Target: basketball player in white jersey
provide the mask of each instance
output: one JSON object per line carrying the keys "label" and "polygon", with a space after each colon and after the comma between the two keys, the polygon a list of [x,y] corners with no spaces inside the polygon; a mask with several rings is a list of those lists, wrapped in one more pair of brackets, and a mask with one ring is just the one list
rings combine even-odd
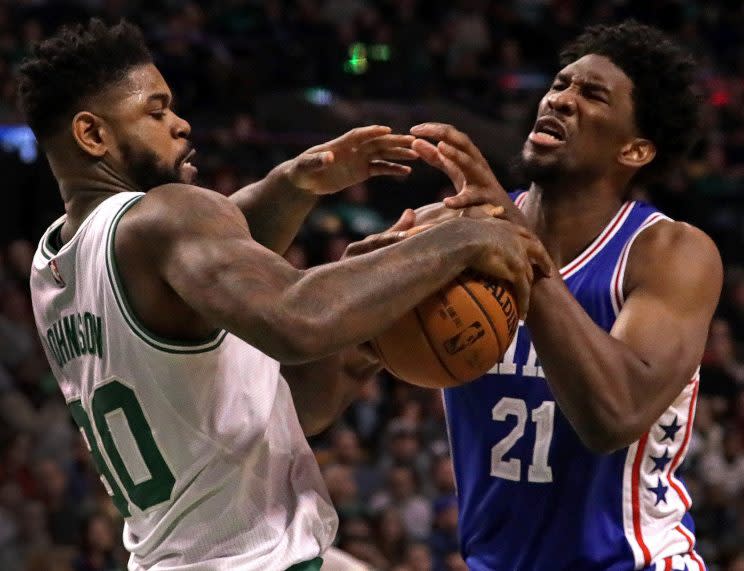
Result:
{"label": "basketball player in white jersey", "polygon": [[360,128],[277,167],[266,179],[227,198],[195,186],[189,124],[173,112],[171,92],[153,62],[138,29],[124,22],[111,28],[96,20],[61,32],[40,45],[20,69],[20,103],[59,184],[67,212],[45,232],[34,259],[31,286],[35,318],[53,372],[115,504],[125,518],[124,545],[131,553],[129,570],[318,570],[322,554],[334,538],[338,522],[297,416],[284,375],[293,375],[308,398],[296,401],[308,431],[317,430],[337,415],[349,391],[348,377],[365,376],[352,368],[360,357],[352,348],[378,334],[406,311],[468,267],[514,282],[524,303],[532,276],[531,264],[547,267],[547,254],[533,235],[504,220],[454,220],[379,251],[301,272],[280,257],[319,194],[333,192],[373,175],[406,173],[408,168],[391,161],[413,158],[410,136],[397,136],[380,127]]}

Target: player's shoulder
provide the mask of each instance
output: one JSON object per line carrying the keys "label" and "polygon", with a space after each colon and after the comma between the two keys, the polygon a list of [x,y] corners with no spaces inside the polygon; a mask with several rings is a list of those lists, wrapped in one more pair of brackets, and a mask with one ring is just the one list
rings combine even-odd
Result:
{"label": "player's shoulder", "polygon": [[718,249],[712,239],[702,230],[688,223],[664,218],[646,228],[635,238],[629,253],[626,275],[626,288],[631,289],[644,283],[670,279],[675,281],[680,288],[686,285],[693,287],[704,281],[711,285],[715,282],[722,280],[722,263]]}
{"label": "player's shoulder", "polygon": [[208,236],[213,239],[249,235],[245,218],[237,207],[224,196],[205,188],[183,184],[168,184],[151,189],[122,216],[116,231],[114,247],[117,255],[130,259],[142,259],[156,264],[165,253],[173,250],[178,244]]}
{"label": "player's shoulder", "polygon": [[211,233],[226,225],[245,225],[245,219],[235,205],[224,196],[212,190],[187,184],[172,183],[159,186],[150,190],[127,212],[122,220],[122,228],[125,233],[141,240],[167,240],[185,234],[191,235],[207,232]]}
{"label": "player's shoulder", "polygon": [[644,258],[649,261],[663,258],[686,257],[691,261],[703,261],[707,259],[720,259],[717,247],[711,238],[702,230],[688,223],[664,218],[642,231],[634,242],[631,251],[631,257]]}

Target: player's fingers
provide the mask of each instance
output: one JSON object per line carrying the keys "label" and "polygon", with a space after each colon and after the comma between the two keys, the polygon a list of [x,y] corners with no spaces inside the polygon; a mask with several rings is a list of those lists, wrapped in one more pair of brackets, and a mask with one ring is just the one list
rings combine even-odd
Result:
{"label": "player's fingers", "polygon": [[388,232],[397,231],[407,231],[415,226],[416,217],[415,212],[409,208],[405,209],[397,221],[387,230]]}
{"label": "player's fingers", "polygon": [[365,141],[359,145],[360,150],[370,153],[379,152],[383,149],[394,147],[401,147],[410,148],[412,143],[416,138],[412,135],[391,134],[393,133],[373,138]]}
{"label": "player's fingers", "polygon": [[505,210],[503,206],[488,206],[486,212],[487,215],[494,218],[504,218]]}
{"label": "player's fingers", "polygon": [[513,282],[516,297],[519,310],[519,314],[521,319],[525,318],[529,309],[530,294],[531,286],[526,274],[517,277]]}
{"label": "player's fingers", "polygon": [[452,161],[464,174],[469,183],[484,185],[492,184],[493,179],[495,178],[486,161],[480,157],[474,156],[451,145],[443,141],[439,141],[437,148],[445,159]]}
{"label": "player's fingers", "polygon": [[544,276],[548,277],[552,276],[554,264],[550,256],[542,243],[538,239],[533,237],[528,244],[527,250],[528,256],[532,264],[536,265]]}
{"label": "player's fingers", "polygon": [[426,137],[442,141],[445,141],[472,156],[482,158],[480,151],[472,141],[469,136],[452,125],[440,123],[424,123],[410,128],[411,133],[419,137]]}
{"label": "player's fingers", "polygon": [[412,144],[412,149],[418,153],[419,157],[423,159],[426,163],[444,172],[451,180],[456,191],[461,191],[465,185],[465,177],[460,168],[454,163],[442,155],[434,145],[427,141],[422,139],[416,139]]}
{"label": "player's fingers", "polygon": [[423,139],[416,139],[411,143],[411,148],[429,165],[444,171],[444,166],[441,155],[438,151],[435,145]]}
{"label": "player's fingers", "polygon": [[403,147],[394,147],[392,148],[384,148],[377,151],[370,156],[371,159],[380,160],[378,159],[391,161],[404,160],[415,160],[419,158],[419,156],[417,152],[411,149]]}
{"label": "player's fingers", "polygon": [[403,165],[382,160],[374,160],[370,162],[369,169],[369,177],[389,175],[390,176],[405,176],[411,173],[411,166]]}
{"label": "player's fingers", "polygon": [[356,256],[368,253],[392,244],[399,242],[407,237],[406,231],[402,230],[401,231],[385,232],[369,236],[362,241],[353,243],[348,246],[344,254],[343,258]]}
{"label": "player's fingers", "polygon": [[408,237],[410,237],[420,233],[434,226],[436,224],[430,223],[419,225],[407,230],[406,235]]}
{"label": "player's fingers", "polygon": [[467,187],[466,188],[454,196],[444,198],[443,202],[448,208],[455,209],[461,209],[470,207],[484,205],[487,201],[487,197],[484,197],[483,193],[479,192],[477,188]]}
{"label": "player's fingers", "polygon": [[389,126],[375,125],[355,128],[349,131],[334,141],[335,142],[348,142],[356,146],[359,146],[369,140],[391,133],[392,130]]}

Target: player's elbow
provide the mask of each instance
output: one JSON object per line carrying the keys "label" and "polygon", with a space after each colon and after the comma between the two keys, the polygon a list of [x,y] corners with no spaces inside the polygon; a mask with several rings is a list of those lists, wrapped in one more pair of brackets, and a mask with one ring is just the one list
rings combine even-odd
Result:
{"label": "player's elbow", "polygon": [[336,348],[332,341],[329,329],[324,323],[324,319],[300,314],[296,314],[286,319],[275,321],[274,333],[275,347],[273,357],[282,363],[290,365],[301,364],[320,359],[334,352]]}
{"label": "player's elbow", "polygon": [[305,436],[310,437],[315,436],[321,433],[331,426],[335,419],[335,416],[330,415],[322,416],[302,415],[298,413],[299,422]]}
{"label": "player's elbow", "polygon": [[596,454],[610,454],[616,451],[627,447],[640,438],[643,432],[634,421],[620,421],[615,419],[611,421],[594,422],[577,432],[580,439],[586,448]]}

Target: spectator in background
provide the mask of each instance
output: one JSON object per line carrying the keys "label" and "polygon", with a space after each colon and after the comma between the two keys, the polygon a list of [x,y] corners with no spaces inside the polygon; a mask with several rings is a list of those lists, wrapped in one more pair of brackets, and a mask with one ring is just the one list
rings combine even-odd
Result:
{"label": "spectator in background", "polygon": [[701,473],[706,483],[721,490],[729,501],[734,501],[744,490],[744,435],[734,427],[730,427],[726,430],[720,449],[710,449],[703,457],[701,463]]}
{"label": "spectator in background", "polygon": [[322,473],[331,499],[337,511],[340,519],[367,515],[367,508],[364,503],[360,500],[352,468],[348,466],[339,464],[331,464],[323,468]]}
{"label": "spectator in background", "polygon": [[410,544],[406,552],[405,563],[411,571],[431,571],[433,562],[429,548],[424,542],[415,542]]}
{"label": "spectator in background", "polygon": [[386,559],[390,565],[397,565],[402,563],[404,559],[408,542],[408,536],[404,526],[400,511],[396,506],[390,505],[377,513],[375,520],[376,543],[379,547],[382,554]]}
{"label": "spectator in background", "polygon": [[393,466],[388,472],[387,487],[373,496],[370,501],[370,508],[376,512],[393,505],[397,506],[400,510],[407,534],[418,540],[426,540],[431,529],[432,517],[432,510],[430,502],[420,491],[420,483],[413,468],[408,465]]}
{"label": "spectator in background", "polygon": [[82,528],[82,550],[73,563],[75,571],[123,571],[114,556],[114,552],[117,544],[117,533],[111,520],[105,513],[95,513],[88,518]]}
{"label": "spectator in background", "polygon": [[[388,473],[392,466],[403,465],[411,467],[415,472],[416,479],[424,482],[428,475],[430,462],[427,451],[423,449],[418,428],[413,418],[399,418],[391,420],[387,429],[387,442],[377,466],[378,472],[383,474]],[[420,404],[415,401],[411,401],[407,404],[407,408],[420,410]]]}
{"label": "spectator in background", "polygon": [[35,469],[35,475],[39,488],[39,495],[46,509],[47,515],[48,528],[53,542],[58,545],[74,545],[78,543],[81,517],[77,507],[68,493],[68,479],[67,475],[58,462],[50,458],[38,460]]}
{"label": "spectator in background", "polygon": [[383,432],[383,426],[388,405],[382,394],[380,386],[380,374],[362,386],[356,400],[351,405],[345,415],[345,420],[348,425],[353,428],[358,435],[362,446],[369,450],[376,450],[380,436]]}
{"label": "spectator in background", "polygon": [[446,559],[449,554],[459,552],[459,547],[457,531],[458,527],[458,517],[457,498],[453,495],[438,497],[433,504],[434,522],[429,544],[434,564],[433,571],[446,571]]}
{"label": "spectator in background", "polygon": [[735,351],[735,346],[729,323],[724,318],[716,318],[712,321],[701,368],[701,377],[704,381],[700,388],[701,394],[706,395],[714,399],[714,405],[717,410],[727,407],[738,392],[744,388],[744,364],[738,361]]}

